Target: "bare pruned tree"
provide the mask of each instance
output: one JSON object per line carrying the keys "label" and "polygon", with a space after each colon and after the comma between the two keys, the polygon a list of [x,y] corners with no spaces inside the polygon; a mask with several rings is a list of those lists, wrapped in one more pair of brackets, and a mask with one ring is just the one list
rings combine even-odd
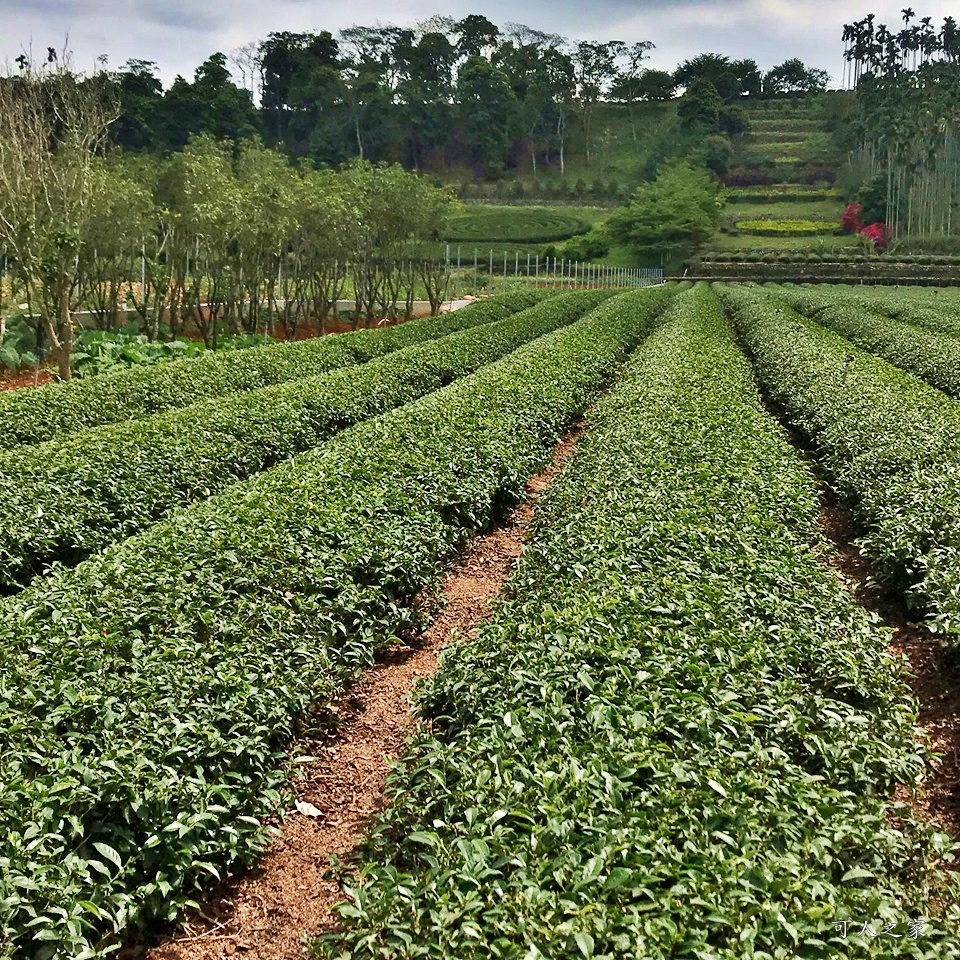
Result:
{"label": "bare pruned tree", "polygon": [[260,50],[260,44],[254,40],[230,51],[229,60],[234,67],[243,87],[249,90],[254,103],[259,103],[260,95],[260,85],[262,69]]}
{"label": "bare pruned tree", "polygon": [[82,76],[71,71],[68,54],[49,50],[46,62],[37,67],[27,55],[18,59],[19,70],[6,69],[0,77],[0,246],[14,261],[33,308],[39,308],[47,336],[56,354],[60,378],[68,380],[81,266],[82,238],[96,182],[92,169],[106,142],[108,128],[119,112],[115,89],[105,73]]}

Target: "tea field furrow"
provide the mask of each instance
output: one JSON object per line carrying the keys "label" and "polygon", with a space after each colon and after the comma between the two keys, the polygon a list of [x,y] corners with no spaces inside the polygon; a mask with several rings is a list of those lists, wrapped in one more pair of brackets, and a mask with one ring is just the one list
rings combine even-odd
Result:
{"label": "tea field furrow", "polygon": [[[680,296],[596,412],[571,464],[541,500],[532,536],[493,619],[478,638],[449,649],[418,702],[424,724],[388,784],[389,805],[363,853],[363,868],[342,913],[345,929],[314,945],[317,955],[354,960],[396,958],[696,957],[705,960],[814,956],[957,957],[960,913],[954,905],[934,920],[946,878],[937,862],[949,845],[889,798],[896,784],[912,784],[923,770],[924,753],[914,742],[914,708],[895,661],[884,653],[887,637],[821,557],[816,481],[760,402],[751,371],[708,288]],[[882,952],[852,937],[865,923],[888,932]],[[927,920],[922,939],[909,936],[909,920]]]}

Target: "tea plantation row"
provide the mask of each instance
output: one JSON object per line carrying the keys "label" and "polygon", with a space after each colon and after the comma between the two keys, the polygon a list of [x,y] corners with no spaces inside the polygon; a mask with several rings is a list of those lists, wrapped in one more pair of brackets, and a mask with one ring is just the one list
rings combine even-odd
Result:
{"label": "tea plantation row", "polygon": [[[364,364],[203,401],[143,419],[86,430],[69,437],[0,452],[0,590],[26,583],[53,561],[73,562],[144,528],[170,510],[200,498],[317,445],[337,431],[415,399],[506,355],[522,344],[577,319],[610,295],[606,290],[560,294],[502,320],[463,329]],[[466,309],[461,325],[503,313],[524,300],[510,296]],[[443,330],[449,325],[446,319],[420,326],[422,332]]]}
{"label": "tea plantation row", "polygon": [[661,289],[618,295],[579,320],[428,396],[345,431],[317,448],[185,508],[71,569],[60,569],[5,602],[0,627],[0,716],[0,943],[15,957],[92,956],[116,932],[149,915],[172,916],[201,878],[254,858],[265,840],[263,818],[278,809],[294,722],[371,662],[376,649],[420,622],[411,601],[438,577],[443,562],[467,536],[487,527],[521,498],[526,480],[547,462],[552,447],[650,328],[671,290]]}
{"label": "tea plantation row", "polygon": [[[621,381],[602,402],[570,467],[540,501],[534,532],[502,603],[477,640],[452,647],[419,701],[423,730],[387,786],[391,803],[363,855],[367,865],[343,912],[346,930],[317,944],[316,953],[335,958],[643,958],[960,957],[960,910],[937,905],[946,880],[937,861],[948,845],[889,798],[896,784],[912,784],[924,768],[908,692],[885,648],[888,638],[823,562],[816,483],[758,399],[752,373],[709,290],[701,287],[674,300],[663,325],[642,345]],[[922,936],[910,936],[910,919],[925,918]]]}
{"label": "tea plantation row", "polygon": [[737,328],[754,361],[759,381],[799,430],[810,440],[833,483],[853,508],[855,517],[866,532],[862,545],[878,576],[895,588],[905,590],[914,609],[928,616],[929,625],[960,638],[960,409],[955,400],[921,380],[863,350],[797,312],[761,288],[720,287],[720,296],[730,308]]}
{"label": "tea plantation row", "polygon": [[827,327],[862,348],[917,376],[954,397],[960,397],[960,338],[931,330],[882,313],[879,302],[871,303],[832,289],[810,291],[800,288],[784,288],[776,291],[778,297],[806,316]]}
{"label": "tea plantation row", "polygon": [[34,443],[94,426],[145,417],[165,410],[183,407],[203,398],[229,394],[314,375],[351,364],[364,362],[407,346],[504,317],[538,303],[547,294],[533,289],[519,289],[464,310],[389,327],[297,342],[277,344],[238,353],[206,353],[197,358],[120,371],[112,375],[47,386],[41,389],[0,392],[0,450],[24,443]]}

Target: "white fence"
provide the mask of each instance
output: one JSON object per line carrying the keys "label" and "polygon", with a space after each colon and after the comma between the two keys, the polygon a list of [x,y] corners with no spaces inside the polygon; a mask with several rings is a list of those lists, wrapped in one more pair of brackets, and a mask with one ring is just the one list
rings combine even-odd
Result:
{"label": "white fence", "polygon": [[472,287],[474,293],[485,287],[489,290],[505,280],[525,279],[542,285],[578,288],[626,288],[658,285],[663,283],[663,269],[659,267],[620,267],[558,258],[542,257],[536,254],[504,251],[500,257],[491,248],[481,257],[478,248],[465,251],[462,246],[447,245],[446,260],[454,288]]}

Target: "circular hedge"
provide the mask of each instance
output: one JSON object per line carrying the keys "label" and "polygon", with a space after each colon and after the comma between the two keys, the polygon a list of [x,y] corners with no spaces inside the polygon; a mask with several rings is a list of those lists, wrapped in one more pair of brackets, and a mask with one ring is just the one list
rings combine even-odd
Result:
{"label": "circular hedge", "polygon": [[559,209],[511,207],[510,208],[474,209],[450,219],[443,233],[443,239],[452,242],[467,242],[544,243],[564,240],[589,231],[590,225],[578,216]]}

